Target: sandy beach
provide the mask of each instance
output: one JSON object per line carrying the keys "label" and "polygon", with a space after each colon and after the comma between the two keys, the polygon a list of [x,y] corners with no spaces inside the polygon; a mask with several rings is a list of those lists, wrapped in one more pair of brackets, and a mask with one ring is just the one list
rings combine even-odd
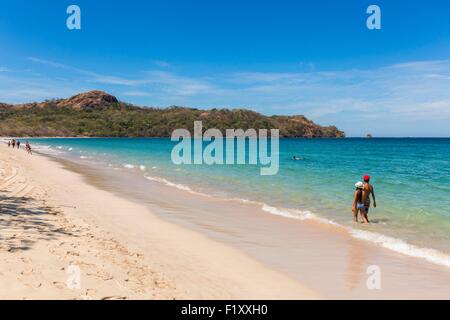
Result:
{"label": "sandy beach", "polygon": [[450,300],[450,19],[450,1],[413,1],[406,6],[398,1],[379,1],[375,4],[358,1],[205,1],[77,1],[44,1],[2,1],[0,14],[0,133],[0,300],[140,300],[152,305],[171,305],[160,310],[175,317],[274,317],[286,313],[298,313],[313,300],[336,301],[387,300]]}
{"label": "sandy beach", "polygon": [[[41,155],[30,156],[23,150],[13,150],[1,144],[0,152],[0,299],[212,299],[301,299],[320,298],[318,294],[286,275],[262,264],[240,251],[198,233],[160,219],[146,207],[127,200],[87,184],[79,174],[67,170],[60,165]],[[79,280],[73,281],[74,270],[80,270]]]}
{"label": "sandy beach", "polygon": [[[350,229],[316,220],[306,220],[287,218],[256,203],[207,196],[144,178],[139,170],[96,165],[82,159],[36,153],[31,156],[23,150],[12,149],[2,144],[0,148],[0,299],[425,299],[449,299],[450,269],[419,258],[404,255],[371,242],[355,238]],[[374,267],[380,270],[380,287],[375,289],[367,285]]]}

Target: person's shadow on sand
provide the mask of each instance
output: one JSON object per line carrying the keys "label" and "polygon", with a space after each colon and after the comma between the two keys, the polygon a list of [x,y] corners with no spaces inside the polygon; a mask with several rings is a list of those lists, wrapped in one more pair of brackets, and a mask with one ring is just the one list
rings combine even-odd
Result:
{"label": "person's shadow on sand", "polygon": [[52,240],[63,234],[71,234],[56,225],[56,221],[50,218],[58,213],[55,210],[49,207],[38,205],[35,199],[27,197],[13,197],[2,194],[0,190],[0,250],[6,250],[10,252],[21,250],[29,250],[37,241],[44,240]]}

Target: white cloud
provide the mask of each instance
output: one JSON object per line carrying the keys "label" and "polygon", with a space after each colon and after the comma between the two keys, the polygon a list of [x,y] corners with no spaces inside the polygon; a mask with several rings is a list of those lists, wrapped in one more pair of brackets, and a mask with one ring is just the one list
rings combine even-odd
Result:
{"label": "white cloud", "polygon": [[28,61],[29,60],[33,62],[45,65],[52,67],[68,69],[76,69],[72,67],[67,65],[51,61],[34,57],[30,56],[32,57],[28,57]]}
{"label": "white cloud", "polygon": [[92,79],[88,80],[88,81],[97,83],[113,85],[131,86],[135,86],[142,85],[148,83],[148,81],[146,80],[133,79],[129,79],[121,77],[105,75],[100,75],[96,74]]}
{"label": "white cloud", "polygon": [[148,92],[142,91],[124,91],[126,92],[122,92],[122,95],[130,97],[148,97],[152,95]]}
{"label": "white cloud", "polygon": [[178,96],[193,96],[201,94],[209,94],[216,91],[215,86],[204,79],[180,76],[170,72],[154,71],[147,71],[146,73],[148,82],[159,87],[164,93],[171,94]]}
{"label": "white cloud", "polygon": [[82,69],[65,64],[60,63],[34,57],[29,57],[28,60],[37,63],[51,67],[56,68],[69,70],[74,72],[80,75],[88,77],[85,81],[99,83],[103,84],[116,85],[133,86],[143,84],[147,82],[144,80],[129,79],[121,77],[109,75],[100,74],[92,71]]}
{"label": "white cloud", "polygon": [[157,66],[158,67],[163,68],[167,68],[171,67],[171,64],[165,61],[161,60],[153,60],[153,64]]}
{"label": "white cloud", "polygon": [[0,77],[0,100],[10,99],[19,100],[21,93],[25,99],[47,97],[52,94],[57,97],[64,96],[63,92],[74,92],[86,88],[96,88],[112,92],[120,92],[134,103],[146,105],[183,105],[197,107],[247,107],[266,114],[303,114],[323,124],[335,124],[352,134],[364,134],[368,132],[382,134],[380,124],[389,125],[400,132],[403,127],[411,127],[411,123],[420,120],[423,125],[422,130],[434,127],[437,121],[450,120],[450,60],[416,61],[369,69],[334,70],[316,71],[315,67],[305,68],[304,72],[274,72],[246,71],[229,73],[189,76],[169,71],[155,70],[143,71],[126,77],[90,71],[43,59],[30,57],[30,61],[54,69],[70,70],[71,78],[66,81],[58,81],[56,77],[40,76],[15,78],[16,86],[11,85],[11,74],[2,73]]}

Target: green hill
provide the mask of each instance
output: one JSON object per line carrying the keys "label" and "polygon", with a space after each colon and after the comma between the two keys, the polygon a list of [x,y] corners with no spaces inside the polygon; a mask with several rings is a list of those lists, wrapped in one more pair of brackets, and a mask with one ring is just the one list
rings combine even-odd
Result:
{"label": "green hill", "polygon": [[174,129],[185,128],[192,131],[194,121],[202,120],[204,129],[213,128],[224,130],[230,128],[279,129],[281,137],[345,137],[344,133],[333,126],[323,127],[314,123],[303,116],[266,116],[246,109],[218,109],[204,110],[180,107],[161,108],[139,107],[119,101],[113,96],[100,91],[91,91],[66,99],[49,100],[44,102],[16,105],[0,104],[0,136],[24,136],[99,137],[169,137]]}

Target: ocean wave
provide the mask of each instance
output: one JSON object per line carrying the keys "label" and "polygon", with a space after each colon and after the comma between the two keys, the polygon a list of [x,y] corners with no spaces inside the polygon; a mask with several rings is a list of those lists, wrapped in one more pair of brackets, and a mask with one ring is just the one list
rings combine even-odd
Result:
{"label": "ocean wave", "polygon": [[[314,212],[307,210],[302,210],[278,207],[261,202],[246,199],[217,196],[218,195],[203,193],[194,190],[187,185],[174,183],[164,178],[151,176],[144,174],[146,179],[161,183],[167,186],[172,187],[198,195],[203,196],[216,198],[228,201],[238,201],[245,204],[250,204],[260,206],[263,211],[271,214],[291,219],[296,219],[304,221],[308,220],[315,221],[320,223],[332,225],[341,230],[344,230],[353,238],[373,244],[403,255],[427,261],[434,264],[450,268],[450,255],[432,248],[421,247],[411,244],[400,238],[396,238],[372,231],[362,230],[349,226],[337,223],[329,219],[324,218]],[[48,145],[35,144],[34,148],[44,153],[55,154],[60,154],[64,152],[55,146]],[[124,164],[123,167],[131,169],[138,168],[143,171],[146,169],[144,165],[137,166],[130,164]],[[91,157],[85,156],[80,156],[81,159],[88,159]],[[158,169],[154,165],[151,169]],[[121,168],[114,167],[115,171]],[[109,164],[110,168],[114,165]],[[81,150],[80,153],[85,153]]]}
{"label": "ocean wave", "polygon": [[262,204],[262,210],[270,213],[275,215],[302,220],[312,220],[323,223],[339,226],[338,224],[331,220],[320,217],[308,210],[301,210],[281,208],[270,206],[266,204]]}
{"label": "ocean wave", "polygon": [[[308,210],[303,210],[275,207],[262,202],[239,198],[225,198],[195,191],[188,186],[181,184],[174,183],[164,178],[144,175],[145,179],[161,183],[167,186],[172,187],[198,195],[218,198],[229,201],[237,201],[246,204],[251,204],[260,206],[263,211],[275,215],[292,219],[305,220],[309,220],[334,226],[342,230],[346,230],[351,237],[370,243],[407,256],[425,260],[434,264],[450,268],[450,256],[447,254],[432,248],[421,247],[408,243],[402,239],[392,237],[371,231],[361,230],[351,227],[342,225],[328,219],[322,217]],[[54,147],[50,145],[46,145],[36,144],[35,149],[45,153],[56,154],[63,153],[60,148]],[[130,164],[124,164],[123,167],[132,169],[137,167]],[[141,165],[138,168],[144,172],[145,166]],[[81,159],[89,159],[89,156],[80,156]],[[157,169],[154,165],[151,169]]]}
{"label": "ocean wave", "polygon": [[304,211],[292,209],[285,209],[273,207],[266,204],[263,204],[262,210],[270,213],[288,218],[293,218],[301,220],[312,220],[327,224],[331,224],[339,228],[347,230],[352,237],[361,240],[366,241],[407,256],[424,259],[432,263],[448,267],[450,268],[450,256],[435,249],[419,247],[408,243],[401,239],[387,236],[382,234],[369,231],[358,230],[351,227],[347,227],[339,224],[331,220],[320,217],[309,211]]}
{"label": "ocean wave", "polygon": [[51,149],[51,145],[45,145],[37,144],[33,146],[35,148],[33,149],[44,150]]}
{"label": "ocean wave", "polygon": [[174,187],[181,190],[186,191],[192,192],[192,189],[187,186],[180,184],[173,183],[166,179],[162,178],[145,175],[144,177],[148,180],[157,182],[162,183],[168,186],[173,187]]}
{"label": "ocean wave", "polygon": [[391,237],[381,234],[373,232],[358,230],[351,228],[350,232],[353,237],[359,239],[375,243],[383,247],[402,254],[413,257],[425,259],[429,262],[440,265],[450,268],[450,256],[435,249],[419,247],[414,245],[409,244],[403,240]]}
{"label": "ocean wave", "polygon": [[[261,209],[267,213],[288,218],[302,220],[309,220],[333,226],[342,230],[346,230],[353,238],[365,241],[377,245],[404,255],[416,258],[420,258],[432,263],[450,268],[450,256],[435,249],[419,247],[408,243],[401,239],[391,237],[381,234],[369,231],[360,230],[339,224],[329,219],[323,218],[308,210],[301,210],[275,207],[261,202],[238,198],[224,198],[221,200],[236,201],[247,204],[261,205]],[[173,183],[164,178],[145,176],[146,179],[162,183],[175,188],[199,195],[211,197],[211,195],[194,191],[190,187],[180,184]]]}
{"label": "ocean wave", "polygon": [[36,144],[32,146],[35,151],[41,152],[45,154],[52,155],[59,155],[63,153],[63,151],[59,151],[61,150],[53,147],[54,146],[48,145]]}

